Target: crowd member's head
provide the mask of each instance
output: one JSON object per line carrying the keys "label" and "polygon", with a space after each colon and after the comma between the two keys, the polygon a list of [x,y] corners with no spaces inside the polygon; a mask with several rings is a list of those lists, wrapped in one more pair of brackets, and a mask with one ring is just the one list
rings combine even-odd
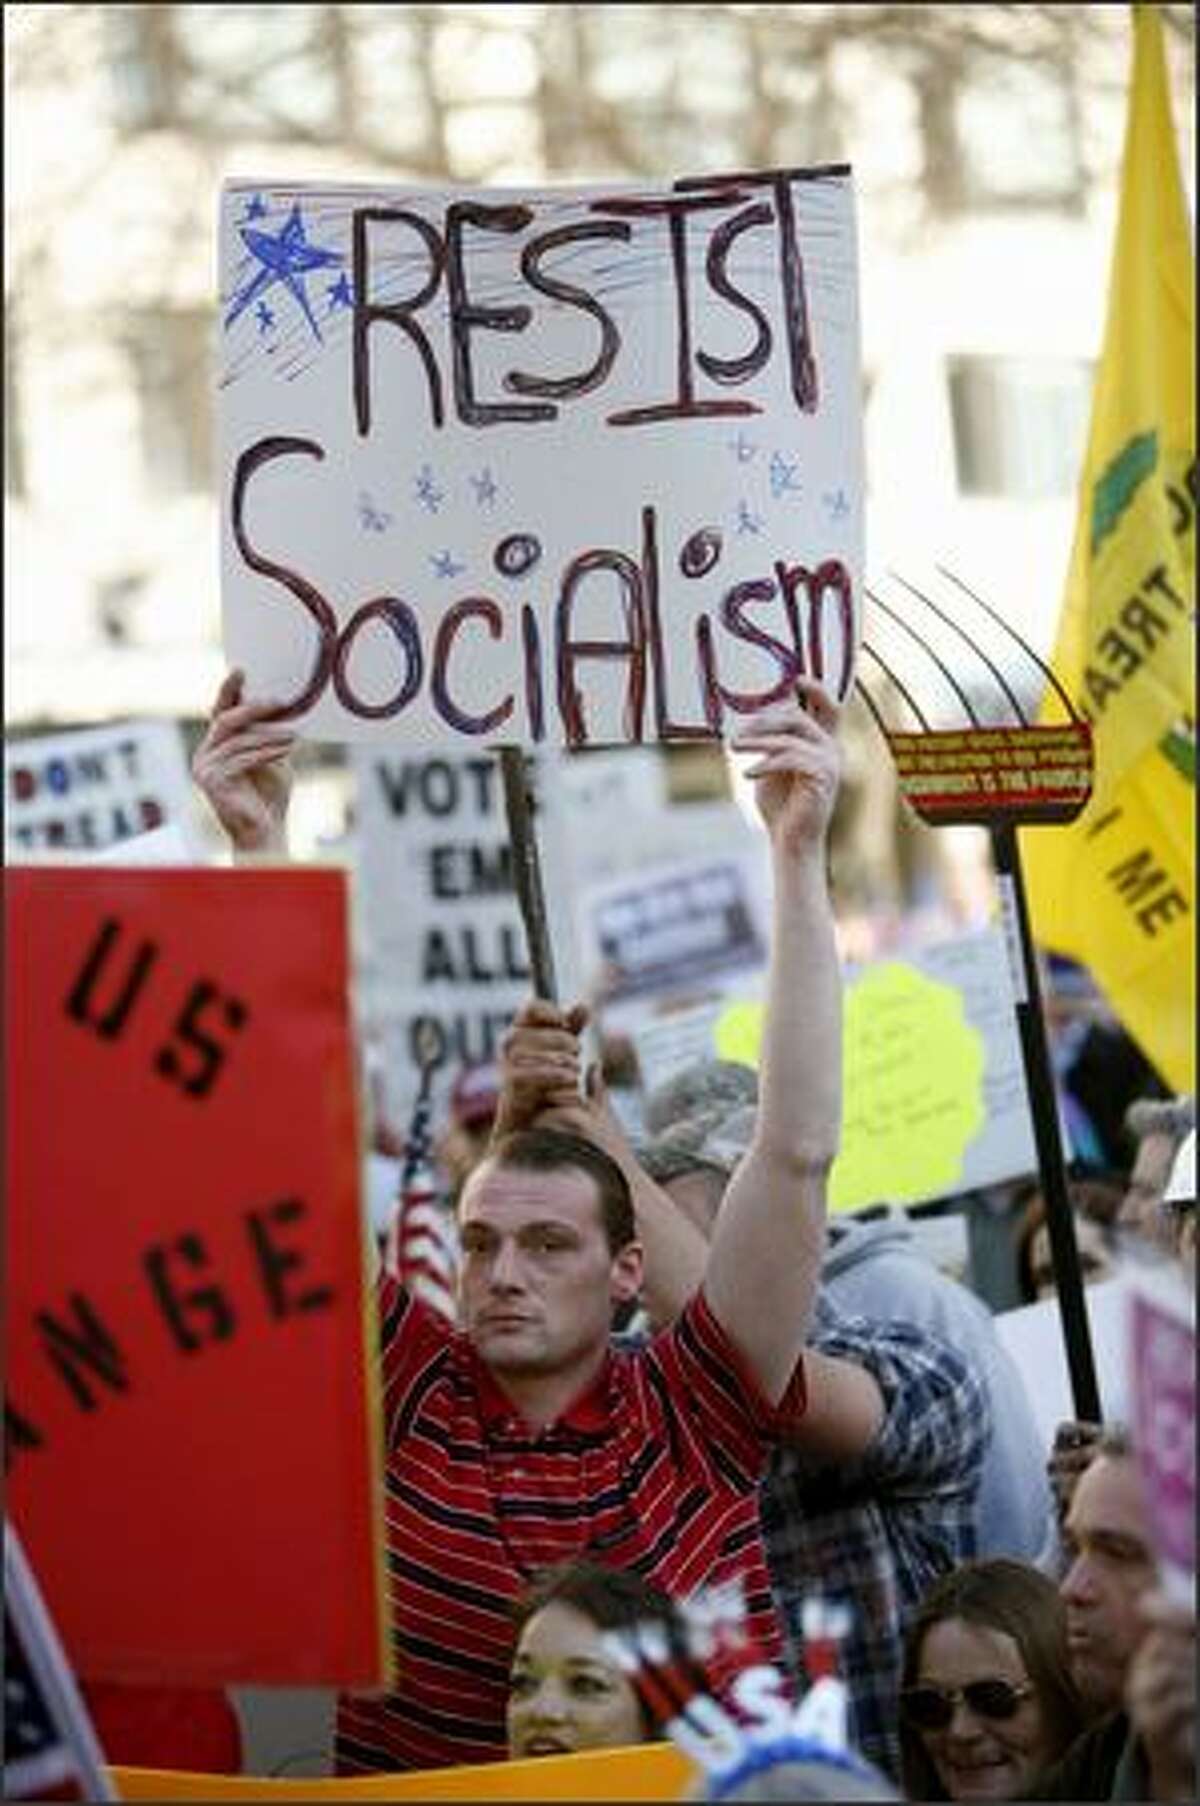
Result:
{"label": "crowd member's head", "polygon": [[[1073,1181],[1068,1188],[1083,1283],[1089,1284],[1112,1276],[1115,1270],[1115,1228],[1123,1197],[1122,1187],[1113,1180],[1095,1178]],[[1039,1187],[1031,1192],[1016,1229],[1017,1272],[1022,1298],[1027,1304],[1054,1294],[1057,1288],[1044,1197]]]}
{"label": "crowd member's head", "polygon": [[1179,1258],[1194,1269],[1196,1257],[1196,1132],[1193,1127],[1178,1149],[1163,1193],[1163,1207],[1165,1234],[1168,1245]]}
{"label": "crowd member's head", "polygon": [[911,1800],[1007,1800],[1021,1795],[1041,1769],[1062,1755],[1083,1727],[1083,1708],[1069,1664],[1065,1613],[1053,1583],[1036,1569],[1005,1558],[971,1562],[945,1576],[927,1593],[910,1626],[905,1645],[900,1708],[905,1793]]}
{"label": "crowd member's head", "polygon": [[709,1234],[729,1180],[753,1133],[758,1093],[757,1076],[753,1069],[736,1062],[709,1059],[695,1062],[650,1092],[643,1107],[647,1138],[638,1148],[638,1160],[704,1234]]}
{"label": "crowd member's head", "polygon": [[447,1120],[436,1141],[435,1150],[438,1161],[449,1182],[452,1193],[457,1194],[485,1153],[495,1120],[500,1096],[499,1068],[493,1063],[465,1065],[456,1078],[450,1094]]}
{"label": "crowd member's head", "polygon": [[606,1650],[603,1634],[647,1622],[663,1625],[673,1636],[681,1630],[679,1613],[669,1595],[635,1573],[581,1560],[550,1569],[525,1593],[517,1609],[517,1642],[511,1667],[507,1711],[509,1756],[525,1757],[612,1746],[619,1747],[654,1740],[658,1733],[632,1682]]}
{"label": "crowd member's head", "polygon": [[1144,1631],[1139,1601],[1156,1583],[1156,1569],[1146,1519],[1140,1479],[1128,1437],[1119,1427],[1106,1430],[1096,1445],[1096,1454],[1076,1482],[1062,1536],[1067,1569],[1060,1591],[1066,1610],[1072,1672],[1090,1710],[1097,1714],[1120,1708],[1127,1671]]}
{"label": "crowd member's head", "polygon": [[460,1263],[460,1321],[482,1358],[499,1374],[586,1374],[607,1347],[614,1309],[637,1296],[643,1274],[629,1183],[616,1163],[593,1143],[563,1131],[534,1128],[503,1137],[469,1177],[459,1201]]}
{"label": "crowd member's head", "polygon": [[1122,1225],[1152,1240],[1162,1239],[1164,1196],[1180,1146],[1195,1127],[1195,1098],[1189,1095],[1181,1095],[1166,1099],[1139,1099],[1126,1111],[1125,1126],[1137,1145],[1120,1214]]}
{"label": "crowd member's head", "polygon": [[901,1798],[883,1774],[857,1764],[851,1770],[815,1753],[801,1756],[776,1756],[737,1777],[732,1783],[706,1789],[689,1796],[702,1801],[755,1803],[759,1806],[790,1806],[797,1802],[895,1802]]}

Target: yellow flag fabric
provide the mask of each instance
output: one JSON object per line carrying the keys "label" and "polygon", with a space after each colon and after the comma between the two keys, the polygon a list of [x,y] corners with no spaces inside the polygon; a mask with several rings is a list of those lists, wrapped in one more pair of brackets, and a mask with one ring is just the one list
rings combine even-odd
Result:
{"label": "yellow flag fabric", "polygon": [[[1197,479],[1195,454],[1194,257],[1171,116],[1160,16],[1155,6],[1133,7],[1134,61],[1116,240],[1103,348],[1097,379],[1063,614],[1051,662],[1080,713],[1093,723],[1097,780],[1090,804],[1073,825],[1023,829],[1021,845],[1035,938],[1044,946],[1088,965],[1117,1015],[1172,1088],[1195,1090],[1195,631],[1194,564]],[[1061,706],[1050,697],[1042,719],[1061,719]]]}

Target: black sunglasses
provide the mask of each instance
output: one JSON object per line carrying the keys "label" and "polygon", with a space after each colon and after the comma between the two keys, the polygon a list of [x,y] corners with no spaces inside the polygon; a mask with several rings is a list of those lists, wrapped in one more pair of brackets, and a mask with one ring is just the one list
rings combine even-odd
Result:
{"label": "black sunglasses", "polygon": [[1007,1720],[1015,1716],[1022,1700],[1033,1693],[1033,1687],[1027,1683],[1017,1686],[1003,1679],[986,1678],[969,1682],[963,1688],[945,1690],[930,1686],[915,1686],[902,1690],[900,1700],[902,1715],[915,1727],[925,1730],[944,1730],[952,1721],[956,1704],[961,1698],[977,1716],[993,1720]]}

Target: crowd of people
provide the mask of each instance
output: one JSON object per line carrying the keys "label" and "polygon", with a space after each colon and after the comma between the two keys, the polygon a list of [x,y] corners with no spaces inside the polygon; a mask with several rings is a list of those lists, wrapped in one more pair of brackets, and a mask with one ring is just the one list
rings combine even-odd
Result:
{"label": "crowd of people", "polygon": [[[385,1515],[395,1689],[340,1698],[334,1747],[338,1772],[360,1774],[640,1743],[670,1732],[661,1681],[620,1661],[616,1639],[640,1626],[683,1663],[694,1602],[737,1591],[741,1628],[694,1683],[763,1751],[772,1713],[756,1726],[738,1677],[770,1668],[794,1701],[818,1681],[808,1614],[814,1599],[846,1608],[835,1648],[846,1718],[823,1783],[812,1779],[812,1740],[775,1737],[780,1762],[744,1761],[745,1798],[1189,1799],[1195,1796],[1195,1613],[1161,1588],[1136,1455],[1120,1426],[1064,1424],[1051,1450],[1041,1447],[1022,1381],[982,1300],[932,1265],[894,1225],[826,1219],[826,1187],[842,1120],[841,994],[827,871],[827,836],[840,774],[837,711],[817,684],[803,680],[796,700],[745,721],[733,745],[746,755],[771,855],[773,910],[760,1067],[704,1061],[643,1098],[637,1134],[585,1057],[586,1008],[534,997],[517,1014],[494,1071],[462,1075],[440,1144],[458,1229],[457,1315],[453,1322],[406,1286],[397,1237],[383,1239],[377,1282],[386,1447]],[[233,673],[223,685],[193,771],[239,857],[284,854],[292,735]],[[1106,1260],[1129,1235],[1150,1242],[1194,1284],[1194,1110],[1178,1099],[1126,1125],[1138,1157],[1125,1196],[1097,1192]],[[1026,1295],[1041,1289],[1045,1231],[1034,1207],[1024,1225]]]}

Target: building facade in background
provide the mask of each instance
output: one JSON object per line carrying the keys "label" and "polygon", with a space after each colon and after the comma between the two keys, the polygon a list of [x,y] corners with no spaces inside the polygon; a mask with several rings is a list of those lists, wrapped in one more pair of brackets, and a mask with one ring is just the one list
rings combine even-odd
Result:
{"label": "building facade in background", "polygon": [[[950,566],[1046,652],[1060,605],[1107,284],[1130,54],[1129,10],[1115,5],[595,5],[19,5],[6,8],[6,730],[11,734],[160,713],[197,730],[221,676],[211,394],[217,189],[226,176],[495,185],[693,173],[849,160],[858,184],[869,572]],[[921,831],[901,827],[885,757],[861,706],[850,709],[851,889],[864,900],[920,894]],[[339,752],[309,749],[295,823],[300,850],[337,830],[345,769]],[[1184,172],[1193,161],[1194,41],[1191,8],[1164,7]],[[721,766],[694,753],[666,755],[677,794],[707,791]]]}

